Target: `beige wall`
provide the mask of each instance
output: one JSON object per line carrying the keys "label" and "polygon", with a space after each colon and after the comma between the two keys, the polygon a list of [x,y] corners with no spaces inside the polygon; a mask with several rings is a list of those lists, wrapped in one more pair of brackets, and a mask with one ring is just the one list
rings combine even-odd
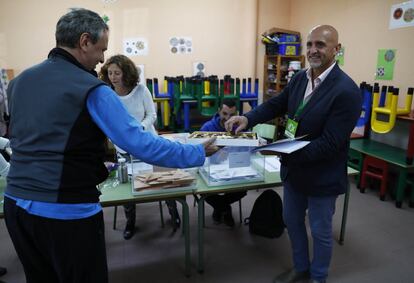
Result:
{"label": "beige wall", "polygon": [[261,41],[261,35],[267,30],[274,27],[289,29],[290,23],[290,1],[284,0],[258,0],[258,13],[257,36],[256,40],[257,44],[256,61],[256,77],[259,78],[259,91],[261,94],[263,87],[264,57],[265,53],[265,45]]}
{"label": "beige wall", "polygon": [[397,49],[393,81],[377,81],[382,84],[400,87],[400,107],[405,100],[407,88],[414,87],[414,27],[409,27],[392,30],[388,30],[390,9],[392,5],[405,2],[401,0],[307,0],[291,0],[291,9],[290,28],[301,32],[305,41],[308,31],[314,26],[320,24],[330,24],[338,29],[341,42],[345,48],[345,63],[343,68],[358,84],[362,81],[374,83],[378,49]]}
{"label": "beige wall", "polygon": [[[107,57],[117,53],[122,53],[122,42],[124,37],[144,37],[148,39],[150,48],[148,56],[131,57],[138,64],[144,64],[146,77],[161,77],[165,75],[192,75],[194,61],[205,61],[207,74],[215,74],[221,76],[229,74],[242,77],[253,76],[256,68],[256,51],[255,46],[257,15],[257,0],[143,0],[139,1],[131,0],[119,0],[112,4],[105,4],[100,0],[84,0],[80,1],[70,0],[0,0],[0,67],[13,68],[18,73],[24,69],[43,60],[49,51],[54,45],[54,33],[57,20],[71,7],[82,7],[94,10],[100,14],[107,14],[110,18],[109,25],[111,30],[110,35],[109,50],[105,53]],[[168,41],[171,36],[188,36],[193,38],[194,53],[186,55],[174,55],[169,52],[169,45]]]}
{"label": "beige wall", "polygon": [[[0,0],[0,66],[15,69],[16,73],[42,60],[54,45],[54,32],[57,19],[71,7],[85,7],[110,16],[111,35],[107,56],[122,52],[122,38],[141,36],[149,39],[150,52],[148,56],[131,57],[138,64],[144,64],[146,77],[183,74],[192,75],[192,61],[205,61],[208,74],[258,77],[262,84],[264,47],[260,40],[260,34],[269,28],[276,27],[300,31],[304,40],[310,28],[323,23],[334,25],[340,33],[340,40],[345,47],[345,65],[343,69],[352,76],[357,83],[363,80],[373,83],[376,64],[377,52],[378,48],[396,48],[397,52],[394,80],[379,83],[398,85],[405,93],[408,86],[414,86],[414,58],[413,54],[414,38],[414,27],[392,30],[388,30],[390,6],[403,1],[397,0],[210,0],[118,0],[113,4],[105,4],[100,0],[35,0]],[[192,36],[194,45],[194,52],[189,55],[173,55],[169,52],[168,37],[177,36]],[[401,95],[400,102],[405,98]]]}

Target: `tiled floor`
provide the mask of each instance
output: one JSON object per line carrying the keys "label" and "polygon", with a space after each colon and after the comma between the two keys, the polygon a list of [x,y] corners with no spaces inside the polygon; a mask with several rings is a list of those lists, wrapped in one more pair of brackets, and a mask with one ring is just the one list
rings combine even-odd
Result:
{"label": "tiled floor", "polygon": [[[236,226],[233,230],[221,225],[213,225],[211,218],[211,208],[206,205],[205,252],[205,273],[198,274],[195,267],[197,256],[197,209],[192,206],[193,199],[189,197],[191,234],[192,275],[189,279],[184,276],[184,242],[180,230],[174,234],[167,222],[166,228],[161,228],[157,203],[137,205],[137,234],[129,241],[122,240],[122,232],[124,221],[123,212],[118,215],[118,230],[112,230],[113,208],[105,208],[105,213],[107,248],[110,282],[123,283],[139,282],[166,283],[180,282],[221,283],[235,282],[242,283],[270,283],[275,275],[290,267],[291,261],[289,242],[286,232],[278,239],[268,239],[250,235],[247,226]],[[407,283],[414,282],[414,209],[408,207],[405,202],[403,209],[397,209],[389,198],[384,202],[380,201],[376,191],[368,191],[364,194],[359,193],[353,186],[350,202],[346,235],[344,247],[335,242],[334,253],[328,282],[347,283],[372,283],[390,282]],[[0,265],[8,267],[8,273],[0,279],[8,283],[25,282],[22,268],[12,246],[5,227],[4,221],[0,221]],[[248,215],[256,198],[261,192],[250,191],[243,201],[243,209],[244,217]],[[339,197],[337,204],[337,211],[334,222],[334,235],[337,240],[339,235],[343,198]],[[238,219],[236,205],[233,206],[233,215]],[[164,214],[169,214],[164,204]]]}

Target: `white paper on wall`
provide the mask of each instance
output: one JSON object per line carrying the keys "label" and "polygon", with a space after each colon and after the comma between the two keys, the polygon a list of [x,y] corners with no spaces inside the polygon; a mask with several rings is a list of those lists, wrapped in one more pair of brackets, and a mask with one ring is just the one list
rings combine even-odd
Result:
{"label": "white paper on wall", "polygon": [[123,45],[124,55],[129,56],[144,56],[148,55],[149,48],[148,47],[148,41],[146,38],[138,37],[136,38],[128,38],[123,40]]}
{"label": "white paper on wall", "polygon": [[394,5],[391,6],[390,17],[389,25],[389,29],[393,29],[405,27],[414,26],[414,0],[411,0],[406,2]]}
{"label": "white paper on wall", "polygon": [[145,70],[145,66],[143,64],[139,64],[137,65],[136,65],[138,70],[139,78],[139,83],[146,85],[145,75],[144,70]]}
{"label": "white paper on wall", "polygon": [[184,37],[174,36],[176,37],[171,37],[169,40],[170,52],[174,54],[189,54],[193,52],[193,47],[192,38],[190,37]]}
{"label": "white paper on wall", "polygon": [[198,76],[205,77],[206,75],[206,71],[205,62],[199,61],[195,61],[197,62],[193,62],[193,76],[200,75]]}

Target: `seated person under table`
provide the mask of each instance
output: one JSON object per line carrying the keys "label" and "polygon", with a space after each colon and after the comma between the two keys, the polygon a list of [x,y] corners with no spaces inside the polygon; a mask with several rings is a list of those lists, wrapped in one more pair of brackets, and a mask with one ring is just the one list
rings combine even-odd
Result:
{"label": "seated person under table", "polygon": [[[242,191],[240,192],[227,193],[212,195],[206,197],[205,201],[212,206],[214,210],[212,215],[213,221],[217,224],[224,222],[228,226],[233,227],[235,224],[232,214],[231,204],[238,201],[246,195],[246,191]],[[224,123],[232,116],[236,115],[237,111],[236,102],[230,99],[224,99],[220,107],[218,112],[213,116],[211,120],[207,121],[200,129],[200,131],[210,131],[225,132]]]}

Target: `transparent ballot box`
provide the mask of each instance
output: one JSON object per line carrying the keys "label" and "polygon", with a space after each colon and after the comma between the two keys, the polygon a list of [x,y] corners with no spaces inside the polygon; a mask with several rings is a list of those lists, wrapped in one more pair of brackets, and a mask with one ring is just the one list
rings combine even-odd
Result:
{"label": "transparent ballot box", "polygon": [[196,177],[196,171],[192,170],[178,169],[153,166],[143,162],[131,159],[128,170],[131,180],[131,189],[133,195],[142,195],[151,194],[155,192],[160,193],[167,193],[187,191],[191,192],[195,189],[197,180]]}
{"label": "transparent ballot box", "polygon": [[264,181],[265,165],[264,160],[265,162],[264,156],[257,152],[253,153],[251,151],[252,147],[224,147],[213,155],[207,158],[203,166],[198,171],[208,186],[213,186],[233,184],[256,182]]}

